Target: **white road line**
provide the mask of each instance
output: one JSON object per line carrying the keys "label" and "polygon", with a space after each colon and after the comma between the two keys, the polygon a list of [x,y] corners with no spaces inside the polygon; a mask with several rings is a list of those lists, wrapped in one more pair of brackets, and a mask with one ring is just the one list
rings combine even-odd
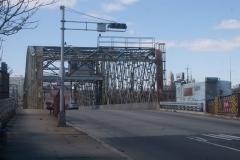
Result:
{"label": "white road line", "polygon": [[71,126],[76,129],[87,134],[88,136],[92,138],[98,142],[102,145],[104,146],[113,152],[124,158],[128,160],[135,160],[133,159],[120,151],[113,147],[107,144],[96,137],[90,134],[84,130],[76,126],[75,126],[72,124],[68,122],[67,123],[66,121],[67,125]]}
{"label": "white road line", "polygon": [[221,145],[214,143],[209,142],[205,140],[206,141],[202,141],[198,138],[200,137],[186,137],[190,139],[199,141],[205,143],[212,145],[213,145],[224,148],[231,150],[233,150],[239,152],[240,152],[240,150],[238,149],[233,148]]}
{"label": "white road line", "polygon": [[228,135],[223,134],[219,134],[219,135],[223,135],[223,136],[231,138],[235,140],[240,140],[240,137],[236,136]]}
{"label": "white road line", "polygon": [[232,139],[224,136],[212,134],[203,134],[201,135],[206,136],[216,138],[227,140],[232,140]]}
{"label": "white road line", "polygon": [[206,141],[208,140],[198,137],[187,137],[187,138],[199,141]]}

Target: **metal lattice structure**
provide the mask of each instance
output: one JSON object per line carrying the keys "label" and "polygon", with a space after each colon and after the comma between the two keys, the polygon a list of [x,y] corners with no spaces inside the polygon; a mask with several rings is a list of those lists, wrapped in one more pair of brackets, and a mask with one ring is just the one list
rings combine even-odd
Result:
{"label": "metal lattice structure", "polygon": [[[112,37],[104,37],[98,36],[98,47],[73,47],[71,46],[65,47],[64,57],[64,61],[68,62],[68,68],[65,68],[66,73],[65,78],[65,83],[70,82],[70,85],[74,85],[74,99],[81,105],[92,105],[115,104],[132,103],[153,102],[160,101],[163,88],[163,81],[165,78],[165,43],[155,43],[154,38]],[[41,46],[28,46],[25,82],[25,108],[36,108],[37,106],[43,106],[41,95],[43,94],[43,82],[55,83],[59,72],[59,68],[55,63],[60,60],[61,47]],[[37,96],[34,101],[32,100],[33,92],[37,92]]]}

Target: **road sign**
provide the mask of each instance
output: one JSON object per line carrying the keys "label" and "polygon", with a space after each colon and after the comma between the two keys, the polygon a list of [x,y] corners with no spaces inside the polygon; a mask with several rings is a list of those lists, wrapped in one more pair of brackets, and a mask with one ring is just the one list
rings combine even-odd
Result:
{"label": "road sign", "polygon": [[224,99],[224,110],[227,110],[228,108],[228,99]]}

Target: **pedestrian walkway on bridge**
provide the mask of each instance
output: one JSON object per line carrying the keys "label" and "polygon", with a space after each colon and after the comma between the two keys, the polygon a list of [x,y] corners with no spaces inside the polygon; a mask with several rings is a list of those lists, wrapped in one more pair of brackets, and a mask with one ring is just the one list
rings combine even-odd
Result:
{"label": "pedestrian walkway on bridge", "polygon": [[0,159],[14,160],[17,159],[49,159],[47,160],[56,159],[96,159],[98,160],[125,159],[102,145],[101,144],[84,133],[70,126],[62,127],[57,127],[57,117],[50,115],[48,110],[40,109],[19,109],[16,116],[8,123],[9,130],[4,133],[6,140],[0,144]]}

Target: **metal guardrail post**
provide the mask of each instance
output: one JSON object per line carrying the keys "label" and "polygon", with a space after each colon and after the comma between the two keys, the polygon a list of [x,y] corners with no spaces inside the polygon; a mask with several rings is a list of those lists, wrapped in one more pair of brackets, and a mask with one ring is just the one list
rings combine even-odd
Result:
{"label": "metal guardrail post", "polygon": [[213,111],[216,115],[218,112],[218,108],[219,106],[218,101],[218,97],[215,97],[214,102],[214,111]]}
{"label": "metal guardrail post", "polygon": [[237,106],[236,95],[235,94],[231,96],[232,102],[232,108],[231,109],[232,113],[237,113]]}

